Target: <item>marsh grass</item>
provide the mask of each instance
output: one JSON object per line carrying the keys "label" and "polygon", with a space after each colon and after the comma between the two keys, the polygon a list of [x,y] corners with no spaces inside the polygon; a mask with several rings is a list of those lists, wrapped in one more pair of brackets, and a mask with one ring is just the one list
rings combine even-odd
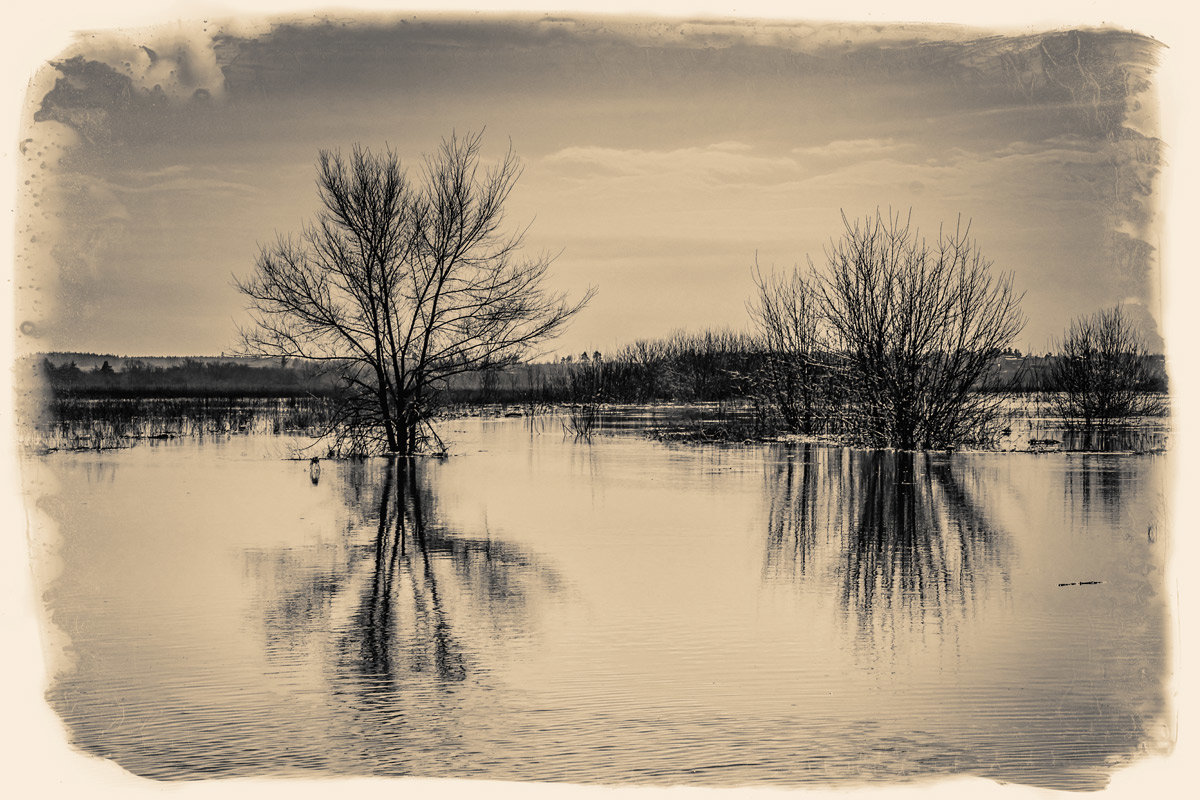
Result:
{"label": "marsh grass", "polygon": [[59,399],[53,400],[25,415],[22,421],[22,443],[27,448],[42,452],[123,449],[145,440],[217,437],[250,434],[286,434],[319,435],[328,425],[330,417],[328,401],[320,398],[248,399],[244,398],[96,399]]}
{"label": "marsh grass", "polygon": [[[188,438],[203,439],[253,434],[312,438],[312,443],[303,448],[304,457],[351,455],[353,448],[337,438],[335,409],[327,400],[311,398],[52,399],[20,415],[21,444],[29,452],[98,451],[128,448],[140,443]],[[443,410],[440,419],[466,416],[519,417],[531,437],[559,430],[579,441],[588,442],[600,434],[642,435],[662,441],[707,444],[738,444],[796,439],[771,406],[749,402],[612,405],[593,401],[558,405],[532,402],[520,405],[466,406]],[[1016,394],[1003,399],[1003,413],[988,437],[961,445],[965,449],[1006,451],[1127,452],[1140,453],[1164,451],[1169,439],[1169,420],[1161,417],[1138,419],[1122,426],[1074,427],[1055,417],[1035,396]],[[812,441],[842,441],[830,436],[813,436]],[[438,452],[446,450],[439,439]]]}
{"label": "marsh grass", "polygon": [[601,415],[599,404],[592,402],[570,404],[566,409],[566,414],[562,422],[564,433],[572,435],[576,440],[590,441],[599,424]]}

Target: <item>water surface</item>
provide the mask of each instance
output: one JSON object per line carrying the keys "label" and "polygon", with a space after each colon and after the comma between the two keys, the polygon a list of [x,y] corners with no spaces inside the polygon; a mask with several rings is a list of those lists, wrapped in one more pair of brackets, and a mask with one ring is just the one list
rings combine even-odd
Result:
{"label": "water surface", "polygon": [[49,699],[77,748],[152,778],[318,774],[399,775],[609,783],[802,786],[968,774],[1056,788],[1099,788],[1120,765],[1167,748],[1164,455],[1052,453],[907,454],[804,444],[721,447],[665,444],[634,436],[597,436],[588,444],[520,419],[473,419],[447,423],[451,457],[442,460],[322,462],[318,473],[305,461],[285,460],[296,441],[268,434],[149,442],[132,449],[29,457],[24,470],[42,520],[33,548],[51,628]]}

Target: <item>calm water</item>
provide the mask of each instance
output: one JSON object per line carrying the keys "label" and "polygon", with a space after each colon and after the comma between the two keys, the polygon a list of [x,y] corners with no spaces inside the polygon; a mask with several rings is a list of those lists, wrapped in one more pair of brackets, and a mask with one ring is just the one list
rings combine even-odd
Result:
{"label": "calm water", "polygon": [[652,784],[841,784],[963,774],[1062,788],[1098,788],[1119,765],[1167,750],[1167,616],[1163,572],[1169,536],[1163,509],[1168,456],[1060,453],[897,454],[798,444],[738,448],[664,444],[633,436],[601,436],[585,444],[517,419],[468,419],[444,428],[453,456],[396,469],[382,462],[288,462],[291,439],[266,435],[151,442],[127,450],[28,457],[26,484],[39,501],[34,563],[50,619],[51,702],[76,747],[144,776],[166,779],[243,775],[355,774]]}

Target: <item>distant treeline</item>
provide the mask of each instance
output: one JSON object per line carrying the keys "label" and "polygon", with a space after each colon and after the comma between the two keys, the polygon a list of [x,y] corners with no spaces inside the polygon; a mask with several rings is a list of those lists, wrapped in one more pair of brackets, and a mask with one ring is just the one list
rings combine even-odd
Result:
{"label": "distant treeline", "polygon": [[247,397],[282,397],[329,396],[337,390],[333,380],[305,364],[282,364],[277,360],[265,363],[188,359],[166,366],[154,366],[138,360],[128,360],[117,370],[107,359],[89,369],[81,368],[73,359],[56,363],[47,356],[35,368],[54,398]]}
{"label": "distant treeline", "polygon": [[[563,357],[558,363],[523,365],[493,372],[466,374],[448,388],[447,394],[457,402],[598,402],[621,403],[674,402],[717,402],[752,399],[768,383],[779,356],[762,347],[759,340],[748,334],[731,331],[706,331],[699,333],[678,333],[663,339],[638,341],[608,355],[595,352]],[[1021,392],[1056,391],[1051,378],[1058,355],[1026,355],[1012,348],[993,353],[994,366],[975,388],[980,391]],[[1148,370],[1155,378],[1148,390],[1166,391],[1167,380],[1162,356],[1147,356]]]}
{"label": "distant treeline", "polygon": [[[512,365],[455,376],[441,391],[440,401],[448,404],[592,402],[628,403],[667,402],[717,402],[752,399],[772,365],[773,356],[748,334],[730,331],[707,331],[699,333],[677,333],[667,338],[638,341],[608,355],[596,351],[563,358],[556,362]],[[34,370],[54,397],[101,398],[182,397],[335,397],[339,388],[333,375],[299,361],[203,358],[177,360],[80,358],[91,367],[80,367],[75,354],[51,354],[34,363]],[[1054,391],[1049,380],[1057,355],[1031,356],[1010,349],[995,354],[995,367],[978,388],[987,391]],[[1158,377],[1154,390],[1166,391],[1166,379],[1162,356],[1148,356],[1150,371]]]}
{"label": "distant treeline", "polygon": [[[570,360],[569,399],[593,398],[605,402],[702,401],[722,401],[753,398],[774,376],[779,355],[764,348],[758,339],[747,334],[728,331],[707,331],[697,334],[677,333],[668,338],[635,342],[610,356],[598,358],[584,354]],[[994,353],[995,367],[977,388],[986,391],[1033,391],[1045,389],[1052,357],[1024,356],[1012,349]]]}

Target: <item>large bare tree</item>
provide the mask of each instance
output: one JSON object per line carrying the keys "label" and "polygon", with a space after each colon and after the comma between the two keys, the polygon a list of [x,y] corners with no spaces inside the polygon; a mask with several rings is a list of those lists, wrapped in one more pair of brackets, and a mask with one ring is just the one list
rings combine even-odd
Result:
{"label": "large bare tree", "polygon": [[348,157],[337,151],[320,151],[316,170],[320,210],[298,236],[282,236],[260,250],[252,276],[235,282],[248,299],[253,323],[241,332],[248,352],[323,362],[338,371],[346,390],[336,417],[344,445],[355,450],[407,454],[415,452],[430,429],[433,393],[453,375],[515,363],[541,342],[558,334],[592,296],[592,291],[576,303],[548,289],[546,278],[553,256],[521,257],[525,229],[505,230],[504,205],[523,169],[511,149],[494,165],[480,164],[481,133],[446,137],[435,154],[424,157],[417,179],[412,180],[391,148],[377,154],[356,144]]}
{"label": "large bare tree", "polygon": [[867,443],[908,449],[944,447],[985,437],[1000,408],[997,396],[980,392],[1000,354],[1025,325],[1010,273],[992,273],[992,262],[984,257],[969,234],[970,224],[940,231],[936,240],[929,242],[911,225],[911,217],[878,213],[852,223],[843,213],[844,234],[826,247],[827,269],[816,276],[815,289],[839,364],[838,371],[847,395],[847,429]]}

